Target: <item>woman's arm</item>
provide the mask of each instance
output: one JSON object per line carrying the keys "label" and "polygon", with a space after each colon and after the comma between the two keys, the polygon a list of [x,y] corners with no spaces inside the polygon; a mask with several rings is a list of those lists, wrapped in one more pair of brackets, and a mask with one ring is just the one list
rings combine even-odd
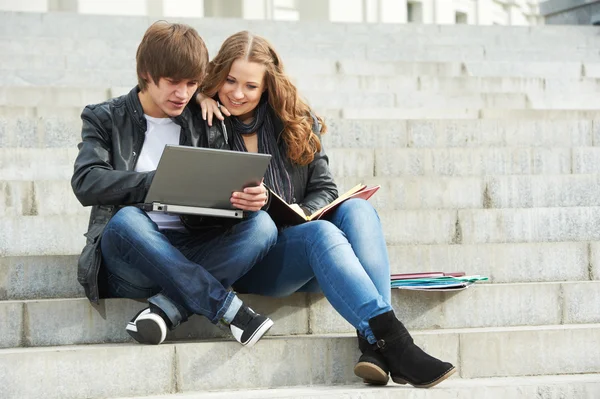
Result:
{"label": "woman's arm", "polygon": [[[329,204],[338,197],[338,190],[330,170],[328,158],[322,144],[320,152],[316,153],[314,159],[308,166],[308,180],[304,198],[299,205],[304,208],[311,214],[317,210]],[[321,141],[319,132],[320,130],[317,120],[313,116],[313,131]]]}
{"label": "woman's arm", "polygon": [[195,97],[196,103],[200,106],[203,119],[207,121],[209,126],[213,126],[212,125],[213,116],[216,116],[219,120],[224,121],[224,115],[231,116],[231,115],[227,108],[221,105],[216,101],[212,98],[206,96],[202,93],[198,92]]}

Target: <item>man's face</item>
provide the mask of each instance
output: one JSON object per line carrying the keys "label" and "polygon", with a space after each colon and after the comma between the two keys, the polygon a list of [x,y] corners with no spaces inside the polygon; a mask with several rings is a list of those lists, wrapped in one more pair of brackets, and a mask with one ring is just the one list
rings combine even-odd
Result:
{"label": "man's face", "polygon": [[198,87],[198,81],[190,79],[176,80],[169,78],[160,78],[156,85],[151,79],[147,79],[148,83],[146,89],[139,95],[144,111],[144,113],[152,117],[161,118],[174,117],[180,115],[189,101],[191,100]]}

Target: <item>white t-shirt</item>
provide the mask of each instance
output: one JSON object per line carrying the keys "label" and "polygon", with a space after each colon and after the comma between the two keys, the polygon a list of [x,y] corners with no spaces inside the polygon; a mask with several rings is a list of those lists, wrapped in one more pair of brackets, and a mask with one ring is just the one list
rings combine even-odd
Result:
{"label": "white t-shirt", "polygon": [[[145,134],[145,140],[134,171],[140,172],[144,172],[156,170],[158,163],[166,145],[170,144],[179,145],[181,127],[173,122],[170,118],[157,118],[146,115],[144,115],[147,121],[147,130]],[[185,230],[178,215],[171,215],[160,212],[148,212],[149,217],[157,224],[160,230],[174,229],[179,230]]]}

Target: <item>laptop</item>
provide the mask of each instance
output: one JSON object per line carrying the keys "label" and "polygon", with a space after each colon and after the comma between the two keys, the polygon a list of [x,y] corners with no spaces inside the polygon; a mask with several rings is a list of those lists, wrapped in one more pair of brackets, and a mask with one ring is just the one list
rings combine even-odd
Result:
{"label": "laptop", "polygon": [[145,211],[155,211],[167,213],[239,218],[243,218],[243,211],[232,206],[230,199],[232,192],[241,191],[246,187],[259,185],[270,161],[272,155],[175,145],[166,145],[157,167],[156,172],[144,202],[141,206]]}

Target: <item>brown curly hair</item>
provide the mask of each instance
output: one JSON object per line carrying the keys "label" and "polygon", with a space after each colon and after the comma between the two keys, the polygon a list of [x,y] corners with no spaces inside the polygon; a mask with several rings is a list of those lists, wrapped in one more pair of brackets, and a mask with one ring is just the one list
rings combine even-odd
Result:
{"label": "brown curly hair", "polygon": [[[202,92],[209,97],[213,97],[223,85],[235,60],[240,59],[260,64],[265,66],[264,82],[268,93],[268,100],[269,104],[284,124],[283,138],[286,144],[289,158],[295,163],[301,165],[308,165],[314,158],[315,153],[321,151],[321,144],[319,138],[312,131],[313,120],[310,113],[310,109],[306,102],[299,97],[297,89],[285,73],[283,63],[271,44],[265,39],[246,31],[241,31],[231,36],[224,41],[217,55],[209,64],[206,76],[202,85]],[[320,127],[320,133],[324,134],[327,129],[323,119],[317,116]]]}

